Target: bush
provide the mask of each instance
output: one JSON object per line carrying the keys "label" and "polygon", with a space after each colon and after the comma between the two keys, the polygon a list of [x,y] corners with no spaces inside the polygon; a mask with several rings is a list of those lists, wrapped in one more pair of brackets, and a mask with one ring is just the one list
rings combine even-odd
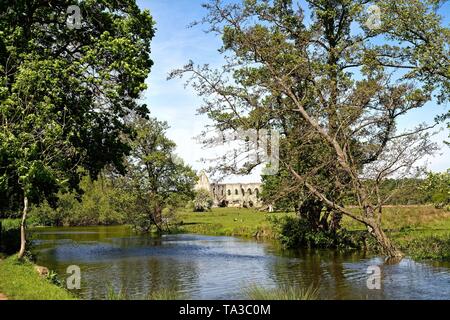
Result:
{"label": "bush", "polygon": [[362,249],[366,247],[366,232],[350,232],[345,229],[340,229],[336,232],[320,229],[313,229],[307,221],[296,217],[288,217],[278,218],[274,215],[270,220],[274,226],[278,231],[280,241],[285,246],[289,248],[297,248],[301,247],[312,248],[354,249]]}
{"label": "bush", "polygon": [[441,260],[450,261],[450,234],[448,234],[444,236],[427,236],[414,239],[411,240],[402,245],[402,250],[415,259],[422,260]]}
{"label": "bush", "polygon": [[201,212],[210,211],[212,207],[213,203],[213,199],[212,199],[210,194],[207,190],[201,189],[196,192],[196,195],[194,201],[194,212]]}
{"label": "bush", "polygon": [[0,251],[8,255],[13,254],[19,251],[20,245],[20,227],[21,219],[4,219],[0,221]]}
{"label": "bush", "polygon": [[126,217],[121,207],[123,198],[120,192],[107,184],[106,182],[98,181],[93,182],[89,179],[85,178],[82,183],[84,193],[81,197],[81,201],[77,200],[77,195],[73,193],[63,194],[58,194],[57,204],[56,208],[52,208],[46,201],[39,206],[30,209],[30,220],[33,224],[43,226],[80,226],[121,224],[125,222]]}
{"label": "bush", "polygon": [[436,208],[443,209],[450,211],[450,168],[444,173],[429,173],[427,179],[423,183],[421,189],[425,190],[428,194],[431,201],[435,206]]}

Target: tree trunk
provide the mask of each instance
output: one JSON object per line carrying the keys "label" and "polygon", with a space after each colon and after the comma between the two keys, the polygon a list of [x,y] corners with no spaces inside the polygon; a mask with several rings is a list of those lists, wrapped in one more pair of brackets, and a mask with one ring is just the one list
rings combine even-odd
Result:
{"label": "tree trunk", "polygon": [[382,248],[383,252],[389,257],[387,258],[402,258],[404,255],[400,250],[395,247],[391,241],[386,235],[379,224],[375,222],[367,226],[368,228],[369,233],[376,239],[378,243]]}
{"label": "tree trunk", "polygon": [[332,214],[329,229],[331,230],[329,231],[335,232],[341,229],[341,223],[340,225],[343,216],[342,213],[339,212],[333,209]]}
{"label": "tree trunk", "polygon": [[159,233],[162,233],[163,229],[162,228],[162,210],[160,206],[158,205],[156,205],[152,213],[152,219]]}
{"label": "tree trunk", "polygon": [[20,229],[21,235],[21,239],[20,250],[18,254],[18,258],[21,259],[22,259],[25,253],[26,245],[26,221],[28,210],[28,199],[25,195],[24,200],[24,206],[22,219]]}

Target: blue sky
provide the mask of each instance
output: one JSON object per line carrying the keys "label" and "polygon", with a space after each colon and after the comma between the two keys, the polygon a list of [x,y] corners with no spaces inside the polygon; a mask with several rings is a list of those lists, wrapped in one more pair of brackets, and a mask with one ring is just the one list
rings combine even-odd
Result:
{"label": "blue sky", "polygon": [[[149,87],[142,98],[148,105],[153,116],[166,121],[171,127],[168,132],[168,136],[177,143],[177,153],[181,157],[195,169],[200,170],[207,167],[198,160],[210,155],[209,151],[202,149],[193,138],[200,133],[204,125],[209,122],[206,117],[198,115],[196,111],[201,104],[201,100],[190,87],[184,88],[184,80],[166,80],[169,72],[184,65],[191,59],[197,64],[208,63],[213,66],[220,66],[222,59],[218,51],[221,44],[220,39],[211,34],[206,34],[203,30],[205,26],[187,27],[191,22],[201,19],[205,14],[205,10],[200,6],[205,0],[141,0],[137,2],[141,8],[149,9],[156,22],[157,33],[152,43],[152,58],[155,64],[147,81]],[[435,116],[448,110],[449,106],[439,106],[432,102],[425,107],[412,113],[400,120],[400,127],[408,127],[426,121],[432,121]],[[450,167],[450,149],[441,142],[448,137],[448,130],[444,129],[435,139],[442,144],[441,154],[433,156],[428,158],[429,168],[434,171],[443,171]],[[259,173],[258,172],[248,177],[229,177],[226,181],[259,181]],[[444,22],[448,25],[450,18],[447,13]],[[444,8],[443,12],[450,12]],[[448,10],[450,5],[446,5]]]}

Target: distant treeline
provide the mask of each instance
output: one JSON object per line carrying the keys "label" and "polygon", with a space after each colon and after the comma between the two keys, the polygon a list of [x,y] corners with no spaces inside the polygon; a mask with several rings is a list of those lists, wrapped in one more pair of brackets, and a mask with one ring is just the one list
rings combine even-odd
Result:
{"label": "distant treeline", "polygon": [[[70,193],[58,194],[56,200],[52,203],[45,201],[39,205],[32,206],[30,211],[28,225],[55,226],[77,226],[100,225],[109,225],[125,223],[127,219],[126,212],[121,206],[125,201],[122,196],[126,193],[115,186],[113,181],[102,177],[93,182],[89,177],[85,177],[81,183],[82,194]],[[0,212],[0,218],[20,218],[21,211],[15,212],[10,210]]]}
{"label": "distant treeline", "polygon": [[[102,175],[95,182],[86,177],[80,184],[84,194],[80,195],[73,193],[59,194],[55,203],[50,205],[47,201],[38,206],[34,206],[31,210],[29,223],[33,225],[54,226],[77,226],[100,225],[129,224],[135,222],[136,217],[127,205],[128,197],[127,191],[112,179]],[[383,182],[380,191],[380,195],[387,200],[385,205],[421,205],[443,203],[448,202],[448,190],[435,182],[437,174],[425,179],[390,179]],[[20,212],[1,211],[0,218],[20,218]],[[357,205],[357,200],[350,195],[346,199],[346,205]],[[430,185],[437,186],[430,189]],[[371,184],[370,180],[365,183]]]}
{"label": "distant treeline", "polygon": [[[433,204],[433,193],[428,190],[425,186],[426,179],[409,178],[407,179],[388,179],[382,182],[380,189],[380,195],[382,199],[386,199],[385,205],[418,205]],[[346,199],[346,203],[349,205],[357,205],[357,199],[350,195]],[[367,184],[374,184],[370,181],[366,181]],[[375,197],[375,194],[370,196]]]}

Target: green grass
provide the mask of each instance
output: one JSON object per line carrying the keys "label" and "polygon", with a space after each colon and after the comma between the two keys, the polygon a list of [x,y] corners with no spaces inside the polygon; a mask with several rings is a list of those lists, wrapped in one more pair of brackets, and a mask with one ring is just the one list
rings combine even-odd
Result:
{"label": "green grass", "polygon": [[267,219],[270,214],[253,209],[235,208],[213,208],[211,212],[198,213],[190,212],[186,210],[179,212],[178,216],[181,224],[179,232],[203,234],[208,235],[249,237],[256,237],[270,239],[277,238],[273,230],[271,224]]}
{"label": "green grass", "polygon": [[71,300],[76,298],[73,295],[64,289],[51,283],[46,279],[39,276],[35,270],[33,264],[29,262],[20,262],[14,255],[4,260],[0,261],[0,292],[6,295],[10,300]]}
{"label": "green grass", "polygon": [[[383,216],[382,225],[387,234],[400,249],[407,255],[417,260],[450,260],[450,212],[443,209],[437,209],[432,206],[391,206],[383,208]],[[346,216],[343,221],[343,225],[350,230],[360,230],[365,229],[360,225]]]}
{"label": "green grass", "polygon": [[[382,225],[385,230],[396,232],[404,230],[433,231],[450,231],[450,212],[442,209],[437,209],[432,206],[388,206],[383,208],[382,221]],[[348,230],[360,230],[365,228],[361,224],[347,217],[344,217],[343,224]],[[357,212],[353,207],[352,211]]]}
{"label": "green grass", "polygon": [[253,300],[316,300],[319,298],[318,289],[313,286],[306,288],[302,288],[298,286],[285,286],[273,289],[269,289],[256,285],[252,285],[244,291],[246,298]]}
{"label": "green grass", "polygon": [[157,291],[153,291],[153,292],[149,294],[148,299],[151,300],[181,300],[185,298],[183,294],[174,289],[166,288],[164,288]]}

